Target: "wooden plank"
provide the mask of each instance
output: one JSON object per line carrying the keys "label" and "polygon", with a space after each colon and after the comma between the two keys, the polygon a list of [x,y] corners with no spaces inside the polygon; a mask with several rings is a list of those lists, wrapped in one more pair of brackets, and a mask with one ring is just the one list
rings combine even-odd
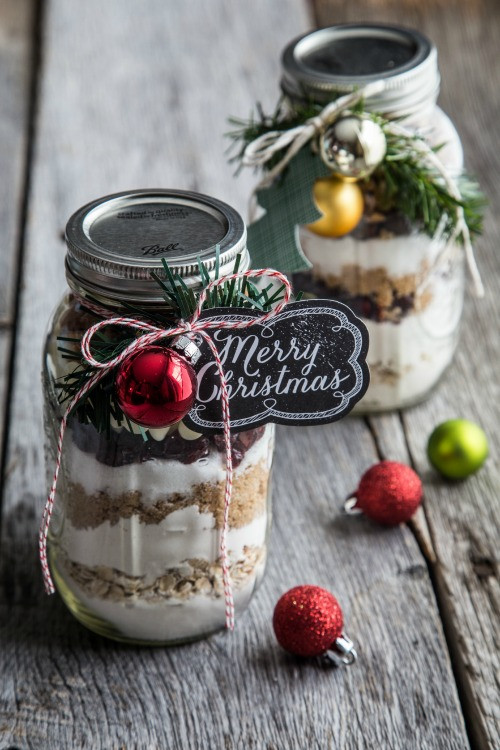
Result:
{"label": "wooden plank", "polygon": [[[106,643],[82,629],[56,599],[48,600],[40,594],[34,545],[24,544],[19,552],[20,537],[34,522],[34,509],[27,499],[13,508],[6,521],[11,556],[6,562],[15,572],[10,592],[4,590],[2,612],[3,705],[0,735],[5,742],[31,743],[27,747],[121,747],[284,747],[302,749],[306,743],[319,748],[441,748],[444,737],[452,749],[466,746],[426,568],[416,549],[411,535],[406,529],[381,531],[366,521],[344,518],[338,511],[338,501],[351,490],[357,471],[352,459],[354,445],[366,462],[373,461],[371,441],[360,419],[347,426],[282,432],[276,465],[276,518],[268,576],[248,614],[239,621],[234,635],[221,634],[194,646],[165,650],[134,649]],[[348,671],[334,673],[286,656],[274,643],[270,622],[273,604],[286,588],[307,580],[333,589],[344,605],[348,631],[360,650],[360,662]],[[306,461],[316,480],[312,488],[307,473],[290,470]],[[323,459],[324,453],[333,456],[335,466]],[[311,455],[311,444],[324,452]]]}
{"label": "wooden plank", "polygon": [[0,243],[0,326],[12,320],[12,310],[15,288],[16,264],[16,252],[18,243],[19,219],[23,197],[22,193],[25,167],[30,79],[30,57],[31,53],[33,0],[3,0],[0,6],[0,89],[2,93],[0,107],[0,225],[2,229]]}
{"label": "wooden plank", "polygon": [[[408,528],[381,530],[364,519],[344,517],[338,508],[366,468],[377,459],[374,441],[364,421],[355,419],[329,427],[279,431],[275,476],[275,521],[267,579],[233,635],[222,633],[192,646],[172,649],[137,649],[106,642],[79,627],[56,597],[44,597],[36,557],[35,532],[43,501],[41,398],[33,382],[45,321],[63,283],[63,251],[58,235],[71,211],[94,196],[124,188],[159,185],[201,189],[225,199],[243,211],[253,177],[233,182],[223,154],[222,134],[227,113],[248,113],[257,97],[271,107],[277,94],[279,48],[309,25],[304,6],[297,0],[234,6],[224,0],[183,4],[151,0],[139,25],[133,0],[50,1],[44,31],[45,58],[27,234],[25,280],[14,395],[3,533],[4,561],[0,577],[0,697],[0,738],[3,743],[35,748],[83,747],[95,750],[124,747],[215,748],[392,748],[464,748],[468,745],[432,588],[422,556]],[[361,660],[349,670],[335,672],[285,656],[275,643],[271,627],[272,608],[282,591],[302,581],[332,588],[344,606],[348,632],[358,645]]]}
{"label": "wooden plank", "polygon": [[[411,465],[411,460],[406,439],[402,425],[400,413],[396,412],[367,418],[367,422],[375,441],[378,454],[381,459],[387,459]],[[425,513],[424,507],[420,506],[408,524],[415,535],[427,563],[434,563],[436,559],[432,540]]]}
{"label": "wooden plank", "polygon": [[0,455],[3,455],[6,397],[8,388],[12,335],[12,326],[17,283],[19,235],[23,210],[23,195],[26,167],[30,87],[32,74],[30,65],[32,52],[34,4],[32,0],[6,0],[0,4],[0,226],[0,444]]}
{"label": "wooden plank", "polygon": [[[498,412],[499,392],[496,371],[500,358],[498,335],[494,321],[498,320],[500,211],[500,187],[498,181],[500,162],[496,139],[496,122],[500,104],[500,68],[495,64],[500,28],[500,8],[495,1],[469,2],[389,4],[364,2],[353,3],[316,0],[319,24],[361,20],[401,23],[421,29],[437,42],[442,78],[442,105],[455,122],[463,140],[467,167],[479,177],[490,203],[483,236],[477,243],[477,256],[487,291],[485,300],[467,299],[459,351],[443,383],[427,403],[404,413],[403,421],[412,461],[426,482],[425,512],[436,557],[435,575],[438,595],[461,691],[471,737],[478,748],[496,748],[500,746],[500,713],[498,709],[499,639],[499,619],[498,540],[500,535],[498,505],[500,474],[497,455],[493,455],[480,473],[466,482],[451,484],[442,481],[430,470],[425,451],[427,438],[435,425],[446,419],[459,416],[477,421],[487,431],[491,446],[497,445],[499,436]],[[384,444],[384,453],[392,458],[401,455],[402,439],[395,421],[393,430],[388,430],[383,417],[371,421]]]}
{"label": "wooden plank", "polygon": [[11,350],[11,334],[9,330],[0,330],[0,415],[0,430],[2,434],[0,434],[0,449],[2,448],[4,436],[3,435],[3,431],[5,407],[5,401],[7,393],[7,384],[8,368]]}

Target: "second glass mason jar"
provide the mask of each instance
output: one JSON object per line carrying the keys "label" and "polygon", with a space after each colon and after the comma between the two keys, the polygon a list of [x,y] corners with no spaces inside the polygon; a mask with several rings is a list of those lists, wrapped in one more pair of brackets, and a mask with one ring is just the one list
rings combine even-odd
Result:
{"label": "second glass mason jar", "polygon": [[[312,270],[294,275],[295,288],[313,296],[335,298],[348,304],[367,326],[370,338],[368,358],[371,376],[370,387],[356,411],[382,411],[413,405],[427,396],[451,361],[458,339],[458,327],[462,311],[464,288],[464,264],[461,249],[457,247],[449,260],[435,263],[445,245],[446,238],[431,238],[400,213],[378,207],[368,184],[364,187],[365,206],[363,218],[354,231],[336,238],[317,235],[307,227],[300,228],[300,242],[305,255],[312,264]],[[418,31],[385,25],[349,24],[323,29],[296,39],[284,51],[282,58],[282,91],[291,104],[308,99],[324,105],[336,96],[380,79],[386,82],[385,90],[365,102],[366,108],[390,119],[398,118],[405,127],[423,136],[432,147],[440,146],[439,157],[452,176],[458,176],[463,166],[462,146],[453,124],[436,103],[440,83],[436,47]]]}
{"label": "second glass mason jar", "polygon": [[[200,638],[225,626],[225,608],[219,545],[224,513],[225,451],[222,436],[197,434],[181,422],[168,428],[144,430],[130,422],[112,422],[110,432],[99,433],[92,424],[80,422],[77,415],[70,419],[64,441],[61,469],[48,542],[49,562],[56,587],[75,617],[95,632],[118,640],[151,644],[168,644]],[[99,318],[99,307],[114,315],[124,313],[126,303],[145,311],[152,308],[171,317],[159,287],[149,273],[164,274],[160,258],[164,258],[190,289],[200,288],[197,261],[198,256],[214,276],[216,244],[220,247],[220,276],[232,272],[237,254],[241,257],[240,271],[249,268],[245,226],[239,214],[226,204],[203,195],[181,191],[157,190],[128,192],[102,198],[79,209],[68,221],[66,270],[69,286],[50,323],[44,358],[45,420],[48,478],[51,483],[55,464],[57,437],[63,409],[59,399],[61,378],[76,368],[74,361],[66,359],[61,349],[78,346],[67,339],[79,339]],[[232,435],[233,487],[227,544],[236,613],[246,607],[264,571],[270,514],[270,477],[274,440],[273,424]]]}

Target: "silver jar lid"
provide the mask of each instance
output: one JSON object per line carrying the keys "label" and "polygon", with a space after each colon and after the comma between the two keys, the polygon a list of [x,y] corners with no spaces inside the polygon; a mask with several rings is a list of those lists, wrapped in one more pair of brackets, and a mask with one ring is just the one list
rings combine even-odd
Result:
{"label": "silver jar lid", "polygon": [[437,100],[440,81],[436,49],[430,40],[418,31],[397,26],[364,23],[360,24],[341,24],[309,33],[294,40],[286,47],[282,55],[282,74],[281,87],[285,94],[295,99],[311,98],[321,104],[332,99],[332,94],[350,92],[373,81],[384,79],[386,86],[383,92],[367,101],[367,108],[390,115],[411,114]]}
{"label": "silver jar lid", "polygon": [[152,304],[163,303],[160,287],[150,274],[152,270],[165,279],[161,258],[165,258],[173,272],[179,274],[189,288],[201,285],[197,260],[202,259],[213,279],[216,262],[216,246],[219,246],[220,275],[231,273],[237,254],[241,254],[240,270],[246,270],[250,264],[246,243],[246,227],[239,213],[228,205],[211,197],[193,192],[165,189],[129,191],[106,196],[84,206],[72,215],[66,226],[66,240],[67,244],[66,271],[70,286],[109,300],[123,300]]}

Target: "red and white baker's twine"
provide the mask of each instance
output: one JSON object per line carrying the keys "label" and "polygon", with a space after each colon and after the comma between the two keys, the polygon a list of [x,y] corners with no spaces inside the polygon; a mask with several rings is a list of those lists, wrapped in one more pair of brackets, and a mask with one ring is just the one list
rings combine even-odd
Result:
{"label": "red and white baker's twine", "polygon": [[[206,341],[214,357],[220,378],[222,410],[226,459],[226,474],[223,523],[220,542],[220,553],[225,601],[226,628],[234,630],[234,603],[230,575],[227,542],[233,475],[231,444],[229,399],[225,377],[220,356],[212,339],[206,331],[210,329],[244,329],[254,324],[256,320],[228,321],[198,320],[208,293],[221,284],[246,277],[257,278],[266,276],[279,281],[285,287],[283,299],[275,308],[258,318],[260,324],[278,314],[289,301],[291,294],[291,286],[287,278],[281,273],[272,269],[259,269],[231,274],[213,281],[202,291],[195,311],[190,320],[179,322],[176,328],[164,329],[133,318],[123,317],[116,317],[103,320],[90,327],[82,337],[81,348],[83,357],[96,371],[70,402],[62,418],[58,439],[56,464],[51,488],[45,506],[39,533],[39,552],[45,588],[49,595],[55,592],[47,558],[47,538],[54,505],[58,477],[61,465],[63,440],[69,416],[77,404],[101,379],[109,370],[117,367],[131,354],[165,338],[171,338],[183,334],[188,336],[199,335]],[[111,361],[99,362],[93,357],[90,346],[92,338],[100,329],[112,325],[124,326],[147,332],[140,336]]]}

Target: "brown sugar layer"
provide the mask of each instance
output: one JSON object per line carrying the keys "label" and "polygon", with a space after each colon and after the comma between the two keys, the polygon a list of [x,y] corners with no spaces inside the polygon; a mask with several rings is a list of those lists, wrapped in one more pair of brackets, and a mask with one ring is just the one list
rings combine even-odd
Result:
{"label": "brown sugar layer", "polygon": [[[217,599],[224,595],[222,572],[220,561],[212,563],[201,559],[188,559],[178,567],[168,569],[152,582],[146,582],[144,576],[131,576],[108,566],[89,566],[75,562],[59,554],[58,558],[66,573],[89,596],[119,603],[131,604],[136,600],[156,604],[171,599],[180,601],[189,599],[197,595],[201,595]],[[242,555],[230,565],[230,575],[233,588],[237,590],[243,588],[255,574],[257,568],[265,562],[266,548],[262,546],[244,546]]]}
{"label": "brown sugar layer", "polygon": [[347,264],[342,266],[339,276],[335,274],[319,275],[315,273],[299,273],[294,276],[294,285],[305,293],[318,297],[334,298],[347,304],[358,315],[381,322],[386,321],[398,324],[405,316],[424,310],[432,300],[432,295],[429,289],[419,289],[428,271],[424,263],[419,273],[405,274],[401,276],[391,276],[385,267],[365,269],[356,264]]}
{"label": "brown sugar layer", "polygon": [[[115,496],[103,491],[88,494],[80,483],[71,483],[68,489],[67,504],[67,516],[72,525],[78,529],[95,528],[107,520],[113,525],[123,518],[130,518],[136,514],[143,524],[157,524],[164,520],[169,514],[192,505],[197,506],[200,513],[209,513],[214,516],[216,529],[223,526],[224,509],[225,481],[214,483],[207,482],[195,485],[186,493],[175,493],[168,495],[152,504],[148,504],[143,501],[144,493],[138,490],[129,491]],[[241,528],[265,512],[267,502],[269,471],[264,460],[250,467],[240,474],[234,477],[229,517],[229,528]]]}
{"label": "brown sugar layer", "polygon": [[370,363],[370,373],[371,381],[380,384],[384,384],[391,387],[396,386],[401,377],[407,374],[411,371],[411,367],[407,366],[402,369],[397,369],[379,361],[380,362]]}

